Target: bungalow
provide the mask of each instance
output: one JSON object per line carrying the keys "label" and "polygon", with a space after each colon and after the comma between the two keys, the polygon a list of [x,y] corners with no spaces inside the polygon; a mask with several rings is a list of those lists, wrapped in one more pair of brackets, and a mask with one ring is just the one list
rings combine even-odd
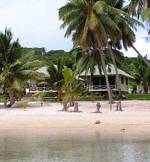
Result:
{"label": "bungalow", "polygon": [[[30,95],[35,94],[42,92],[55,92],[56,94],[56,90],[55,90],[48,86],[47,82],[43,81],[37,82],[33,80],[29,80],[28,83],[28,88],[26,88],[26,95]],[[42,74],[45,74],[43,75],[47,78],[49,77],[48,68],[47,66],[44,66],[40,68],[36,71]]]}
{"label": "bungalow", "polygon": [[[85,85],[89,92],[103,92],[107,91],[107,88],[105,78],[103,71],[102,69],[100,74],[98,67],[99,66],[95,66],[95,68],[93,74],[91,75],[90,71],[86,72],[85,71],[80,74],[80,78],[86,80]],[[118,68],[118,72],[121,85],[121,88],[122,92],[128,92],[129,90],[129,81],[130,79],[134,79],[134,77],[130,75],[126,72]],[[114,66],[115,65],[109,64],[106,68],[110,85],[112,91],[118,91],[117,86],[116,78],[116,74]]]}
{"label": "bungalow", "polygon": [[[103,72],[103,70],[100,74],[97,66],[95,66],[95,68],[94,72],[91,77],[91,73],[89,71],[87,72],[83,72],[77,77],[81,79],[80,80],[84,81],[85,85],[85,89],[89,91],[90,92],[106,92],[107,90],[107,88],[104,75]],[[28,90],[27,88],[25,93],[30,94],[28,93],[33,94],[41,92],[55,92],[56,94],[56,90],[50,87],[44,82],[40,82],[40,84],[35,83],[37,82],[31,81],[30,81]],[[121,88],[122,92],[128,92],[129,90],[129,81],[130,79],[134,79],[134,77],[133,77],[124,71],[118,68],[118,72],[121,83]],[[107,66],[107,72],[110,84],[111,90],[116,92],[118,91],[116,81],[116,74],[114,66],[111,64]],[[47,71],[48,68],[46,66],[41,68],[37,71],[44,74],[45,74],[48,78],[49,74]]]}

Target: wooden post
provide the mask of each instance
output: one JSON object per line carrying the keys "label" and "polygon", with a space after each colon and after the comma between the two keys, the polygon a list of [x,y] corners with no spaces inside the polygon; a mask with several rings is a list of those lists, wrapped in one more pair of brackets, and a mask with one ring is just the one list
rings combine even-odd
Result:
{"label": "wooden post", "polygon": [[117,103],[116,101],[116,111],[124,111],[122,110],[121,101],[118,101]]}
{"label": "wooden post", "polygon": [[74,112],[79,112],[78,102],[74,102]]}
{"label": "wooden post", "polygon": [[96,107],[97,107],[96,112],[97,113],[101,113],[100,109],[101,107],[101,106],[100,102],[97,102]]}

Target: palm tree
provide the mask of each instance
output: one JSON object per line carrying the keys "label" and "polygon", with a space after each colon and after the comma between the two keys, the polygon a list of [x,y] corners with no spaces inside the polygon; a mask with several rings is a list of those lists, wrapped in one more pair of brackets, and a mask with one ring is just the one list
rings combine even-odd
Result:
{"label": "palm tree", "polygon": [[[98,65],[100,72],[101,70],[101,64],[98,57],[97,57],[98,55],[97,54],[92,51],[94,50],[89,49],[86,53],[81,49],[83,48],[77,48],[73,50],[74,54],[76,54],[76,72],[80,77],[80,75],[84,70],[85,72],[85,76],[89,71],[91,75],[90,78],[90,79],[89,81],[87,77],[86,76],[87,84],[88,85],[91,85],[92,81],[92,77],[94,73],[95,69],[95,66]],[[89,87],[87,85],[87,89],[87,91]]]}
{"label": "palm tree", "polygon": [[[128,10],[129,14],[131,14],[133,16],[137,16],[139,17],[137,18],[142,17],[143,21],[145,21],[149,23],[150,21],[150,1],[148,0],[131,0],[130,4],[128,6]],[[150,34],[150,30],[149,29],[148,34]]]}
{"label": "palm tree", "polygon": [[[8,96],[8,100],[5,101],[6,105],[4,106],[11,107],[15,102],[17,97],[17,93],[19,93],[24,87],[27,81],[31,79],[36,79],[41,78],[40,74],[36,71],[42,64],[41,62],[36,60],[31,62],[24,62],[27,61],[23,59],[21,53],[21,47],[18,40],[14,41],[12,41],[12,35],[11,31],[6,28],[4,33],[0,32],[0,77],[0,82],[1,84],[4,88],[4,92],[5,96]],[[8,105],[7,102],[9,99],[10,103]]]}
{"label": "palm tree", "polygon": [[150,84],[150,72],[144,61],[139,57],[133,62],[132,66],[133,70],[132,72],[134,76],[137,83],[137,84],[141,84],[143,87],[144,92],[145,94],[148,93],[148,88]]}
{"label": "palm tree", "polygon": [[128,8],[129,13],[133,15],[134,16],[138,15],[139,17],[139,15],[142,11],[144,7],[146,9],[150,8],[150,1],[148,0],[131,0],[129,5]]}
{"label": "palm tree", "polygon": [[[133,18],[127,16],[124,18],[120,18],[121,17],[117,15],[112,19],[115,21],[119,28],[121,32],[121,39],[123,43],[124,48],[127,50],[128,47],[132,47],[138,55],[138,56],[142,58],[143,60],[147,65],[150,69],[150,65],[147,60],[145,60],[141,54],[139,52],[134,46],[133,44],[134,44],[136,39],[135,34],[133,30],[134,29],[136,29],[136,26],[143,26],[142,24]],[[112,47],[116,48],[116,44],[120,44],[119,42],[120,36],[114,35],[113,39],[110,39],[110,42],[107,46],[113,62],[115,69],[117,75],[116,76],[117,83],[119,91],[119,95],[120,97],[122,96],[121,89],[121,84],[118,73],[117,68],[116,62],[115,60],[115,56],[113,52],[113,48]],[[116,2],[118,3],[114,3],[114,7],[124,11],[125,13],[126,11],[126,7],[124,7],[124,1],[122,0],[120,0]],[[130,3],[129,7],[131,5]],[[134,2],[135,4],[135,1]],[[119,22],[118,20],[119,19]]]}
{"label": "palm tree", "polygon": [[74,103],[77,99],[80,95],[81,96],[83,89],[83,85],[81,81],[76,77],[76,72],[74,72],[70,69],[68,68],[64,68],[63,73],[63,75],[64,79],[62,88],[63,94],[64,112],[65,111],[67,111],[68,105],[69,102],[70,104],[70,106],[75,106]]}
{"label": "palm tree", "polygon": [[66,38],[72,34],[72,38],[74,43],[74,46],[81,46],[84,50],[85,52],[89,47],[94,49],[94,51],[98,51],[99,53],[99,58],[101,61],[108,89],[109,99],[111,102],[112,100],[111,91],[110,89],[106,68],[104,57],[103,48],[108,45],[108,39],[114,40],[114,35],[120,36],[121,38],[121,33],[117,24],[113,21],[112,17],[116,15],[116,14],[123,18],[127,18],[127,14],[121,10],[118,9],[112,6],[112,3],[114,3],[118,1],[110,2],[109,0],[105,1],[101,0],[91,0],[93,1],[85,0],[70,0],[67,4],[59,9],[59,16],[60,18],[63,22],[62,26],[63,28],[67,26],[67,29],[65,34]]}
{"label": "palm tree", "polygon": [[59,101],[61,100],[62,96],[62,91],[61,91],[63,79],[63,74],[64,64],[62,59],[58,59],[58,62],[57,60],[56,64],[51,63],[48,68],[48,72],[50,77],[47,79],[47,81],[50,85],[51,86],[55,89],[56,89],[58,93],[58,97]]}
{"label": "palm tree", "polygon": [[[130,17],[129,16],[127,22],[126,19],[120,19],[120,21],[118,23],[118,27],[119,27],[122,34],[121,39],[120,39],[122,43],[125,50],[126,50],[131,47],[138,55],[140,57],[141,57],[148,67],[150,68],[150,64],[149,63],[136,48],[134,45],[134,44],[136,40],[136,36],[134,32],[134,30],[137,30],[137,26],[142,26],[143,28],[143,25],[138,21]],[[121,7],[122,9],[124,8],[122,7]]]}

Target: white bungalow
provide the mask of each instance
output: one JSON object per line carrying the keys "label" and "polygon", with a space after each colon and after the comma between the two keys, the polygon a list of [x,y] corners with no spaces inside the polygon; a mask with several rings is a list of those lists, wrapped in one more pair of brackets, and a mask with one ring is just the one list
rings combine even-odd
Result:
{"label": "white bungalow", "polygon": [[[85,82],[85,88],[90,92],[103,92],[107,91],[107,88],[104,75],[103,72],[103,70],[101,74],[100,74],[97,66],[95,66],[95,70],[93,75],[91,78],[91,75],[89,71],[87,72],[82,72],[79,77],[81,80]],[[40,83],[40,85],[33,81],[29,83],[31,84],[30,85],[28,89],[26,89],[26,93],[30,93],[32,94],[42,92],[55,92],[56,94],[56,90],[51,88],[46,85],[46,83]],[[128,92],[129,90],[129,81],[130,79],[134,79],[135,78],[124,71],[118,68],[118,72],[121,83],[121,88],[122,92]],[[116,81],[116,75],[114,66],[111,63],[108,67],[107,65],[107,72],[110,84],[112,91],[118,91]],[[48,67],[45,66],[41,68],[37,71],[44,74],[48,77],[49,75],[47,71]]]}
{"label": "white bungalow", "polygon": [[[86,80],[86,86],[88,90],[88,91],[93,92],[102,92],[107,91],[107,88],[105,78],[103,71],[102,70],[101,75],[98,68],[98,67],[99,66],[95,66],[95,70],[91,77],[91,75],[90,71],[86,72],[85,71],[80,74],[80,77],[85,80]],[[129,81],[130,79],[134,79],[135,78],[126,72],[118,68],[118,72],[121,84],[121,88],[122,92],[128,92],[129,90]],[[116,74],[115,70],[114,65],[110,64],[106,67],[107,71],[108,77],[111,89],[113,90],[111,91],[118,91],[116,81]]]}

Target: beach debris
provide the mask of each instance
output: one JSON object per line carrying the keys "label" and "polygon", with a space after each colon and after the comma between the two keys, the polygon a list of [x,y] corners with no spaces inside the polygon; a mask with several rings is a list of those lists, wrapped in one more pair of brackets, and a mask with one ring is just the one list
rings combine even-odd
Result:
{"label": "beach debris", "polygon": [[119,131],[124,132],[126,131],[126,129],[122,129]]}
{"label": "beach debris", "polygon": [[94,123],[97,124],[101,124],[101,122],[102,121],[98,120]]}

